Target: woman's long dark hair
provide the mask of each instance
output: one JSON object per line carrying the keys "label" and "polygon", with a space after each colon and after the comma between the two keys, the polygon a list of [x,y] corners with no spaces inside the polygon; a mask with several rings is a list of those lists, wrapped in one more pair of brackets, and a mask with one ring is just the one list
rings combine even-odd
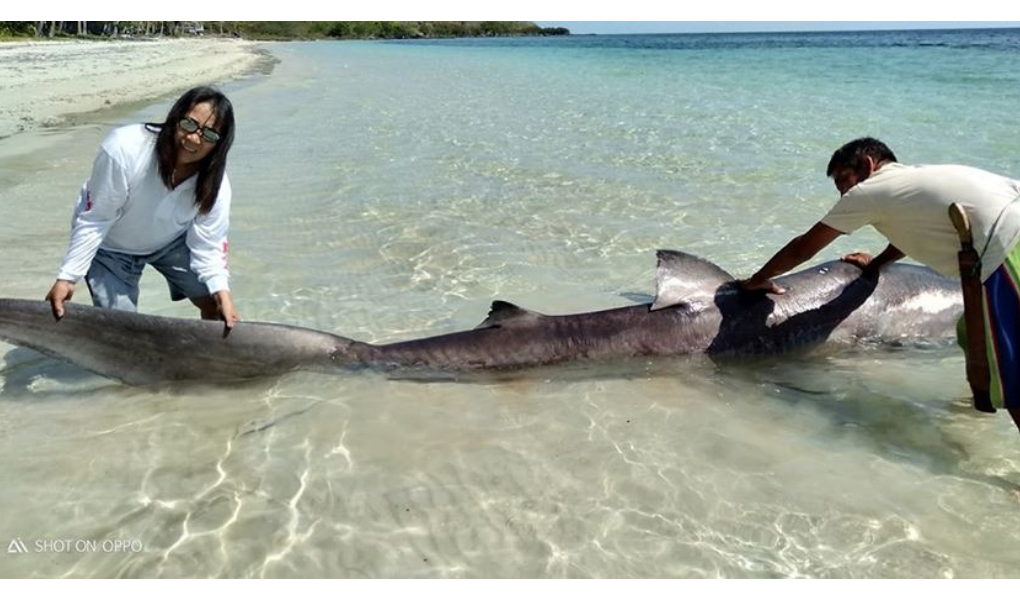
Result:
{"label": "woman's long dark hair", "polygon": [[210,154],[203,159],[199,165],[195,195],[195,200],[201,214],[208,214],[213,207],[224,176],[228,154],[233,142],[235,125],[232,105],[224,94],[212,87],[200,86],[187,91],[178,99],[170,110],[164,123],[146,123],[146,127],[157,134],[156,152],[160,177],[168,189],[173,189],[173,177],[178,151],[175,135],[179,121],[186,116],[196,104],[207,102],[211,103],[215,119],[215,130],[220,134],[220,138]]}

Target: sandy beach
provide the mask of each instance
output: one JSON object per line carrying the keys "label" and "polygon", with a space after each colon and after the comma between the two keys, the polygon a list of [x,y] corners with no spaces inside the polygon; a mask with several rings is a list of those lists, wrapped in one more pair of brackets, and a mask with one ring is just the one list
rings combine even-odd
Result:
{"label": "sandy beach", "polygon": [[123,103],[135,102],[168,94],[200,84],[220,82],[254,70],[265,56],[257,50],[259,44],[243,40],[202,38],[145,40],[33,42],[0,44],[0,138],[62,123],[68,115],[91,112]]}

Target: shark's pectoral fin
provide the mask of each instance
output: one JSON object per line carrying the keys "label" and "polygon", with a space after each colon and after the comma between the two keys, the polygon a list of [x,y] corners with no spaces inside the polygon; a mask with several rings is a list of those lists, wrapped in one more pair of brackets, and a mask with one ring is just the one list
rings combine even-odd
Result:
{"label": "shark's pectoral fin", "polygon": [[708,261],[687,253],[669,250],[658,250],[657,255],[658,261],[656,277],[656,297],[650,309],[654,311],[664,308],[694,301],[709,301],[714,297],[718,288],[735,280],[730,274],[718,266]]}
{"label": "shark's pectoral fin", "polygon": [[500,300],[496,300],[491,305],[487,318],[480,324],[475,329],[481,329],[489,327],[498,327],[511,326],[517,323],[531,322],[544,316],[538,312],[529,311],[511,303]]}

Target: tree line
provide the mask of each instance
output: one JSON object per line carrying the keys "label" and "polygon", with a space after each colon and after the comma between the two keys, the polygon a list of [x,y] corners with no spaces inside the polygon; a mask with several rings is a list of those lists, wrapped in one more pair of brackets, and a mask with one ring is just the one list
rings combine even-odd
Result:
{"label": "tree line", "polygon": [[334,22],[328,21],[298,22],[260,21],[252,22],[116,21],[70,21],[0,22],[0,37],[11,38],[106,37],[132,37],[213,35],[268,40],[346,39],[394,39],[557,35],[569,35],[569,30],[561,27],[543,28],[532,22],[492,22],[441,21],[411,22],[362,21]]}

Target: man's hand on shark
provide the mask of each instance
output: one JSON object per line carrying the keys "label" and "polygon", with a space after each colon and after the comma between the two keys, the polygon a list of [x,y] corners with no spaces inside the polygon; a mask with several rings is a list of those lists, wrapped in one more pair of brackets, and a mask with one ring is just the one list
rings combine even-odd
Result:
{"label": "man's hand on shark", "polygon": [[774,294],[781,295],[786,293],[786,289],[767,279],[760,280],[753,277],[748,279],[742,280],[739,283],[740,288],[745,291],[763,291]]}

